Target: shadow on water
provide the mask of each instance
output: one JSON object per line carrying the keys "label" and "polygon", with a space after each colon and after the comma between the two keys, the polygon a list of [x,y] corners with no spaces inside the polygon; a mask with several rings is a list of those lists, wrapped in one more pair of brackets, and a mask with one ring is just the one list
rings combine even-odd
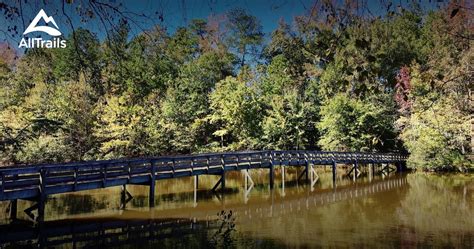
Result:
{"label": "shadow on water", "polygon": [[[53,221],[47,221],[34,225],[29,222],[17,220],[8,225],[0,225],[0,245],[4,248],[130,248],[154,248],[158,247],[163,248],[239,248],[235,234],[239,233],[236,230],[235,217],[232,211],[226,211],[222,210],[214,220],[202,221],[175,218],[171,219],[137,219],[129,218],[130,214],[112,217],[68,219]],[[263,242],[274,248],[281,248],[285,245],[275,242]]]}

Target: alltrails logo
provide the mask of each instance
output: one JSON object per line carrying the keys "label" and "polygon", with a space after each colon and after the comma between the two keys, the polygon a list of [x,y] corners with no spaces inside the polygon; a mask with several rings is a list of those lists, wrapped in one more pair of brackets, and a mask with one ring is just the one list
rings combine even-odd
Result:
{"label": "alltrails logo", "polygon": [[[24,38],[20,41],[19,48],[66,48],[66,40],[62,40],[62,39],[55,36],[60,36],[61,34],[57,25],[53,17],[47,15],[42,8],[24,32],[23,35],[33,32],[44,32],[55,38],[50,40],[46,40],[41,38]],[[50,23],[56,27],[56,28],[51,27],[47,26],[36,26],[42,18],[46,24]]]}

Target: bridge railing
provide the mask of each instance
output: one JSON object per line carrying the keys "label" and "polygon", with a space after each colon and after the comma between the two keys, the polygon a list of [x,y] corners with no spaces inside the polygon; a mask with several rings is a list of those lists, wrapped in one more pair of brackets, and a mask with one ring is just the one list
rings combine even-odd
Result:
{"label": "bridge railing", "polygon": [[42,191],[54,193],[81,190],[86,189],[85,185],[98,188],[131,183],[142,183],[151,181],[161,176],[168,178],[198,174],[214,173],[228,170],[261,167],[267,167],[271,164],[278,164],[292,166],[301,166],[310,163],[314,164],[349,163],[397,162],[406,160],[406,156],[394,154],[390,154],[355,152],[350,153],[346,152],[314,151],[293,150],[289,151],[260,151],[215,153],[180,156],[171,156],[135,159],[109,160],[56,164],[49,164],[0,168],[0,200],[5,199],[6,194],[12,194],[16,191],[23,191],[25,196],[33,196]]}

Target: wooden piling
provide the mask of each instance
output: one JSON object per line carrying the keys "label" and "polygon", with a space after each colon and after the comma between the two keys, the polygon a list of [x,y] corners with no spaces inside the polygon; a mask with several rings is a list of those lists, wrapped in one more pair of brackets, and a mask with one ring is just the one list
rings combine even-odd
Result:
{"label": "wooden piling", "polygon": [[221,176],[221,190],[223,191],[225,188],[225,170],[223,170]]}
{"label": "wooden piling", "polygon": [[353,177],[353,181],[355,181],[357,177],[358,171],[358,163],[357,158],[354,162],[354,166]]}
{"label": "wooden piling", "polygon": [[46,195],[45,191],[46,185],[47,184],[46,179],[47,173],[45,169],[41,169],[40,172],[40,193],[37,201],[38,207],[38,215],[36,218],[36,222],[40,222],[44,221],[45,205],[46,199]]}
{"label": "wooden piling", "polygon": [[274,159],[273,152],[270,152],[270,160],[269,171],[270,169],[269,174],[269,179],[270,189],[273,189],[274,187]]}
{"label": "wooden piling", "polygon": [[155,190],[156,178],[155,167],[152,161],[151,166],[150,182],[149,191],[149,207],[154,207],[155,205]]}
{"label": "wooden piling", "polygon": [[150,182],[149,191],[149,207],[154,207],[155,205],[155,182],[154,180]]}
{"label": "wooden piling", "polygon": [[44,221],[45,210],[45,206],[46,200],[45,196],[42,195],[38,200],[38,204],[37,208],[38,212],[38,216],[36,218],[36,222],[39,223]]}
{"label": "wooden piling", "polygon": [[376,177],[375,176],[375,169],[376,171],[375,167],[375,163],[373,162],[371,163],[372,171],[371,169],[372,178]]}
{"label": "wooden piling", "polygon": [[121,194],[120,192],[121,198],[121,208],[124,208],[125,207],[126,197],[126,185],[122,185],[121,188]]}
{"label": "wooden piling", "polygon": [[270,162],[269,171],[269,181],[270,189],[273,189],[274,187],[274,169],[273,162]]}
{"label": "wooden piling", "polygon": [[17,200],[15,199],[10,202],[10,213],[9,215],[11,220],[16,220],[17,218]]}
{"label": "wooden piling", "polygon": [[334,184],[336,181],[336,165],[337,165],[336,161],[333,160],[332,165],[332,178]]}
{"label": "wooden piling", "polygon": [[194,185],[193,192],[194,206],[197,206],[197,197],[198,181],[198,175],[195,175],[194,178]]}
{"label": "wooden piling", "polygon": [[221,178],[221,190],[223,191],[225,188],[225,160],[224,155],[221,155],[221,165],[222,169]]}
{"label": "wooden piling", "polygon": [[309,180],[309,164],[308,160],[306,160],[305,165],[305,174],[306,182],[310,181]]}

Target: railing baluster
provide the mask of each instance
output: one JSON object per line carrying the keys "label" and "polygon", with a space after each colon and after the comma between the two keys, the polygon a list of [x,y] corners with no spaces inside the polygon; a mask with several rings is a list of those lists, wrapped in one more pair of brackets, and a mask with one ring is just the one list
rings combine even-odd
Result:
{"label": "railing baluster", "polygon": [[103,180],[103,187],[106,187],[107,179],[107,166],[106,164],[102,166]]}
{"label": "railing baluster", "polygon": [[221,167],[224,171],[225,169],[225,161],[223,153],[221,156]]}
{"label": "railing baluster", "polygon": [[[39,175],[39,186],[36,178],[32,185],[42,191],[48,191],[55,192],[57,188],[56,184],[66,184],[71,188],[67,191],[75,191],[90,181],[94,180],[102,181],[102,187],[109,187],[115,184],[116,174],[120,178],[128,177],[127,185],[133,178],[137,178],[137,173],[141,176],[149,173],[152,179],[157,173],[160,177],[172,177],[168,174],[162,175],[158,174],[161,169],[160,164],[165,172],[170,172],[170,166],[174,178],[176,171],[187,170],[193,174],[218,173],[220,165],[222,171],[256,167],[264,165],[267,169],[270,163],[272,168],[277,164],[288,164],[301,166],[308,164],[317,164],[330,165],[334,162],[339,164],[352,163],[361,165],[370,163],[375,164],[388,164],[395,163],[400,168],[408,156],[396,153],[349,152],[290,150],[286,151],[268,150],[266,151],[252,152],[220,153],[192,156],[161,157],[152,161],[146,160],[125,160],[103,161],[56,165],[34,166],[3,169],[0,173],[0,201],[6,193],[10,195],[10,183],[15,186],[24,186],[13,177],[18,174],[20,179],[27,178],[30,183],[29,174]],[[237,167],[226,168],[226,163],[231,163]],[[112,181],[107,181],[110,175]],[[47,188],[47,178],[50,184]],[[207,172],[202,170],[206,166]],[[67,182],[60,182],[67,178]],[[214,170],[209,171],[212,165]],[[19,187],[15,190],[23,190]]]}
{"label": "railing baluster", "polygon": [[173,158],[172,161],[172,174],[174,178],[175,170],[175,158]]}
{"label": "railing baluster", "polygon": [[74,191],[76,191],[77,185],[78,169],[78,167],[74,167],[74,188],[73,186]]}
{"label": "railing baluster", "polygon": [[2,172],[0,172],[0,182],[1,180],[0,185],[1,183],[0,188],[0,190],[3,197],[5,187],[4,184],[5,186],[4,179],[4,173]]}

